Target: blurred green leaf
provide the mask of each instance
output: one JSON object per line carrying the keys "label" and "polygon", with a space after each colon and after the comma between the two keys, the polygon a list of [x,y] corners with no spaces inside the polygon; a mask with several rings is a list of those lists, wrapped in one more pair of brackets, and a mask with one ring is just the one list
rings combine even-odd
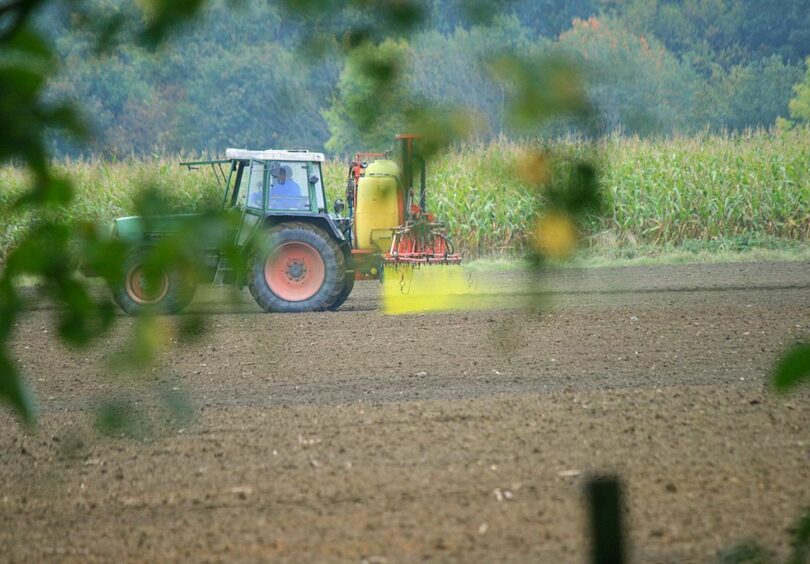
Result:
{"label": "blurred green leaf", "polygon": [[119,398],[104,402],[99,408],[96,414],[95,425],[98,431],[109,436],[123,436],[131,438],[143,438],[149,433],[144,417],[136,407],[131,399]]}
{"label": "blurred green leaf", "polygon": [[134,334],[122,349],[109,356],[109,364],[112,372],[123,374],[148,367],[154,363],[160,354],[169,345],[169,321],[166,317],[156,315],[157,312],[150,311],[145,314],[141,315],[135,320]]}
{"label": "blurred green leaf", "polygon": [[179,321],[179,337],[187,341],[191,341],[198,340],[205,332],[207,326],[207,322],[204,316],[192,314],[182,315]]}
{"label": "blurred green leaf", "polygon": [[338,151],[369,149],[381,150],[391,145],[393,135],[403,127],[405,113],[410,110],[415,111],[416,105],[401,81],[403,70],[407,64],[410,49],[406,41],[389,39],[378,45],[365,43],[349,53],[338,83],[338,93],[331,108],[323,113],[333,135],[326,144],[327,148]]}
{"label": "blurred green leaf", "polygon": [[490,24],[495,17],[503,12],[513,4],[516,0],[466,0],[460,3],[464,15],[472,24],[485,25]]}
{"label": "blurred green leaf", "polygon": [[46,175],[42,175],[35,183],[33,187],[19,198],[15,205],[18,207],[29,206],[33,204],[46,206],[61,207],[68,205],[72,201],[74,192],[71,182],[64,178],[56,177]]}
{"label": "blurred green leaf", "polygon": [[785,354],[777,364],[773,372],[772,381],[777,391],[784,392],[794,387],[803,381],[810,379],[810,344],[798,344]]}
{"label": "blurred green leaf", "polygon": [[[548,207],[563,211],[574,216],[582,216],[587,213],[597,211],[602,203],[602,196],[599,184],[599,176],[593,163],[584,161],[575,160],[571,161],[563,159],[557,162],[555,166],[559,177],[563,177],[561,181],[552,182],[550,186],[545,189],[543,196]],[[572,171],[568,174],[564,173],[565,168]]]}
{"label": "blurred green leaf", "polygon": [[375,3],[378,8],[394,28],[405,30],[411,29],[421,22],[425,15],[425,8],[422,3],[412,0],[388,0]]}
{"label": "blurred green leaf", "polygon": [[16,31],[5,43],[6,53],[16,51],[47,61],[56,61],[50,45],[38,34],[30,29],[23,28]]}
{"label": "blurred green leaf", "polygon": [[[35,96],[44,85],[46,81],[46,76],[42,73],[34,69],[18,66],[4,67],[0,66],[0,84],[4,85],[4,90],[0,93],[3,104],[9,106],[5,109],[12,110],[11,104],[15,103],[20,104],[19,109],[23,109],[27,106],[21,104],[30,101],[26,98]],[[6,116],[6,119],[13,119],[14,116]]]}
{"label": "blurred green leaf", "polygon": [[720,564],[766,564],[774,562],[774,554],[764,548],[755,542],[746,542],[723,551],[719,554],[717,559]]}
{"label": "blurred green leaf", "polygon": [[0,280],[0,345],[10,338],[16,318],[22,306],[21,300],[16,291],[10,278],[9,278],[5,272]]}
{"label": "blurred green leaf", "polygon": [[193,422],[195,413],[193,405],[187,393],[177,386],[162,388],[160,395],[161,401],[168,414],[170,424],[176,428],[184,427]]}
{"label": "blurred green leaf", "polygon": [[208,0],[145,0],[140,3],[144,10],[147,25],[140,37],[146,46],[153,47],[161,43],[172,29],[181,25],[194,18],[202,7],[206,4]]}
{"label": "blurred green leaf", "polygon": [[110,285],[116,285],[122,282],[123,276],[120,265],[124,262],[126,256],[130,250],[130,245],[118,239],[110,238],[109,233],[101,232],[101,227],[88,223],[84,223],[77,226],[76,230],[77,238],[76,244],[77,248],[77,253],[81,258],[82,262],[81,267],[101,277]]}
{"label": "blurred green leaf", "polygon": [[403,131],[420,135],[419,150],[421,156],[428,158],[440,152],[459,140],[468,138],[483,127],[484,119],[471,110],[436,104],[425,103],[424,105],[415,104],[404,111],[404,120]]}
{"label": "blurred green leaf", "polygon": [[530,130],[551,119],[574,118],[585,124],[592,113],[587,99],[584,78],[577,64],[561,54],[547,55],[535,58],[524,58],[506,54],[492,58],[489,62],[489,68],[493,77],[507,85],[510,89],[511,93],[507,107],[509,120],[517,130]]}
{"label": "blurred green leaf", "polygon": [[17,275],[21,274],[38,275],[56,274],[70,269],[70,262],[67,250],[67,243],[69,235],[69,230],[67,226],[50,222],[44,222],[32,228],[25,239],[9,254],[6,265],[7,272]]}
{"label": "blurred green leaf", "polygon": [[10,359],[6,356],[4,351],[0,348],[0,398],[13,407],[26,423],[30,424],[34,423],[36,416],[36,411],[31,394],[25,385],[21,376]]}
{"label": "blurred green leaf", "polygon": [[115,13],[102,17],[95,17],[90,19],[96,31],[95,35],[96,39],[94,48],[94,52],[97,56],[107,52],[114,48],[117,42],[118,37],[122,32],[125,26],[126,18],[122,13]]}
{"label": "blurred green leaf", "polygon": [[804,512],[791,532],[791,541],[792,553],[787,564],[806,564],[810,559],[810,508],[804,510]]}
{"label": "blurred green leaf", "polygon": [[372,35],[370,30],[365,27],[354,27],[348,30],[347,30],[340,36],[341,44],[346,52],[350,52],[354,49],[358,48],[371,41]]}
{"label": "blurred green leaf", "polygon": [[115,318],[116,307],[108,298],[97,302],[90,295],[86,286],[71,275],[59,280],[53,293],[58,302],[64,305],[58,314],[58,329],[60,337],[67,343],[75,345],[84,345],[110,328]]}
{"label": "blurred green leaf", "polygon": [[79,111],[70,104],[61,104],[46,109],[43,118],[47,120],[49,128],[60,129],[64,132],[70,135],[76,140],[85,140],[90,136],[90,131]]}

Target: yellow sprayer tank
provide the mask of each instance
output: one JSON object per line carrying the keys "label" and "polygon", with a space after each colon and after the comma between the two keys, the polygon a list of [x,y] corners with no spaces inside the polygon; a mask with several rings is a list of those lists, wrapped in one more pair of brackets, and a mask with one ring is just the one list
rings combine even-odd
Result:
{"label": "yellow sprayer tank", "polygon": [[403,203],[400,187],[400,169],[396,162],[384,159],[375,161],[366,168],[365,175],[359,179],[356,199],[355,222],[356,249],[370,250],[389,251],[393,229],[402,223],[403,215]]}

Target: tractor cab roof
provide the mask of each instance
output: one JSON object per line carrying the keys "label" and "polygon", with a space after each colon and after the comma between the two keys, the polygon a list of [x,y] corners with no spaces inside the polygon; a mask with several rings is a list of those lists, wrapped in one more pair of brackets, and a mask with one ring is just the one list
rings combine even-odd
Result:
{"label": "tractor cab roof", "polygon": [[227,160],[264,160],[320,162],[325,162],[324,154],[302,150],[276,150],[272,149],[264,150],[249,150],[243,149],[229,148],[225,150]]}

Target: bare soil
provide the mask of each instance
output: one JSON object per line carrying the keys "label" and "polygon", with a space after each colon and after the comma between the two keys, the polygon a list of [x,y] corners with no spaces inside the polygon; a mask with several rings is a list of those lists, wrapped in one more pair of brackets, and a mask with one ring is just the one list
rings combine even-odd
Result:
{"label": "bare soil", "polygon": [[[624,486],[630,560],[637,562],[711,562],[736,545],[753,540],[782,558],[789,549],[789,529],[810,499],[810,393],[806,387],[784,397],[769,390],[768,374],[777,356],[796,340],[810,340],[810,263],[776,263],[572,270],[546,273],[539,284],[521,273],[482,274],[492,286],[517,292],[491,310],[387,317],[378,311],[380,285],[360,282],[341,312],[276,316],[261,313],[244,292],[234,303],[222,289],[202,291],[187,315],[162,319],[154,335],[167,346],[157,366],[136,374],[113,373],[111,361],[130,336],[133,320],[121,316],[111,337],[88,350],[67,350],[54,338],[53,308],[36,302],[18,326],[14,350],[40,402],[40,424],[33,430],[20,425],[6,408],[0,415],[0,561],[335,561],[584,562],[589,554],[583,484],[591,474],[618,474]],[[111,436],[96,430],[97,417],[112,402],[132,401],[132,423]],[[179,326],[201,319],[208,330],[193,342],[179,345]]]}

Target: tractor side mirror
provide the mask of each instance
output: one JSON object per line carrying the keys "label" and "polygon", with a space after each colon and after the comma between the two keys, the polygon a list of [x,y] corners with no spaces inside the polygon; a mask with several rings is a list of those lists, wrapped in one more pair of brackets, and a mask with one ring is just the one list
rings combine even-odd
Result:
{"label": "tractor side mirror", "polygon": [[317,175],[313,175],[308,178],[308,182],[313,185],[318,183],[319,182],[319,178]]}
{"label": "tractor side mirror", "polygon": [[334,210],[336,214],[340,214],[343,210],[345,208],[345,204],[343,200],[341,199],[336,199],[334,203]]}

